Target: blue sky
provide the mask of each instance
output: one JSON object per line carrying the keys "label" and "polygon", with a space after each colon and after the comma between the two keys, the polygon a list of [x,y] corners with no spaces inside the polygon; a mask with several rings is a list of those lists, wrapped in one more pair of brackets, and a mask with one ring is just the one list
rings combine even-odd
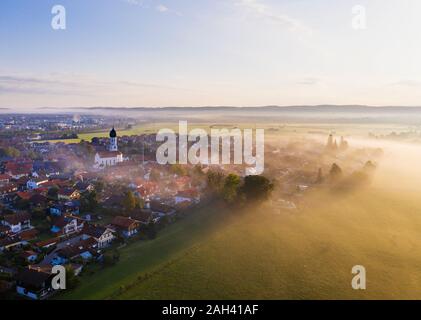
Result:
{"label": "blue sky", "polygon": [[[416,0],[368,0],[362,1],[294,0],[168,0],[1,0],[0,8],[0,107],[32,108],[37,107],[106,106],[183,106],[228,105],[248,106],[273,104],[284,105],[313,104],[421,105],[421,46],[419,42],[421,2]],[[51,8],[58,3],[66,8],[66,30],[52,30],[51,25]],[[354,17],[352,10],[355,5],[362,5],[366,11],[366,28],[362,30],[351,28]]]}

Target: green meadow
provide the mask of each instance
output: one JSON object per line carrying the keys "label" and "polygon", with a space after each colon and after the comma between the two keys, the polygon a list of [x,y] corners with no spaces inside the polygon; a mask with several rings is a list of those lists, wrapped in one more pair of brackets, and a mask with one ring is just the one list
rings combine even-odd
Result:
{"label": "green meadow", "polygon": [[[196,128],[203,129],[209,133],[212,128],[221,129],[225,128],[230,130],[236,128],[243,129],[248,128],[253,129],[258,128],[265,129],[266,136],[286,136],[307,134],[314,135],[327,135],[333,132],[339,135],[367,136],[367,132],[378,133],[376,134],[389,133],[394,130],[398,132],[408,130],[408,126],[397,125],[353,124],[317,123],[312,124],[300,123],[291,123],[287,124],[266,122],[254,123],[249,122],[231,123],[203,123],[189,122],[188,125],[189,130]],[[178,122],[157,122],[155,123],[139,124],[130,129],[117,129],[118,136],[127,136],[151,133],[155,133],[162,129],[170,129],[178,132]],[[62,142],[67,144],[80,142],[81,140],[90,141],[95,137],[109,137],[109,129],[103,131],[87,132],[78,134],[78,139],[63,139],[47,140],[53,143]]]}
{"label": "green meadow", "polygon": [[[299,211],[275,211],[268,206],[238,211],[219,207],[204,209],[165,230],[153,241],[135,243],[121,250],[121,260],[117,265],[83,277],[82,282],[77,289],[61,297],[71,299],[387,299],[421,299],[421,201],[417,195],[393,193],[383,189],[376,188],[348,194],[325,192],[309,195],[305,206]],[[351,287],[353,265],[363,265],[367,272],[367,291],[357,291]]]}

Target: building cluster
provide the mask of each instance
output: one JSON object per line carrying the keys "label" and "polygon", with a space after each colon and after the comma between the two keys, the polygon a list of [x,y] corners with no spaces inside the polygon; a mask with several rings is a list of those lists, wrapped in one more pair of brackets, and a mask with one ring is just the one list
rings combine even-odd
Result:
{"label": "building cluster", "polygon": [[[105,253],[130,238],[140,241],[151,228],[173,221],[179,213],[199,203],[205,186],[204,182],[188,172],[174,172],[172,167],[159,165],[142,150],[142,154],[125,155],[119,150],[117,132],[113,127],[107,140],[97,139],[91,143],[68,144],[32,143],[20,148],[21,154],[25,156],[25,148],[29,148],[38,155],[35,160],[24,156],[14,157],[2,157],[0,165],[0,292],[12,290],[16,294],[33,299],[45,299],[56,291],[51,288],[52,268],[56,265],[64,265],[77,276],[90,263],[103,263]],[[145,145],[151,147],[153,143],[147,136],[142,138]],[[126,145],[132,140],[125,138],[122,143]]]}

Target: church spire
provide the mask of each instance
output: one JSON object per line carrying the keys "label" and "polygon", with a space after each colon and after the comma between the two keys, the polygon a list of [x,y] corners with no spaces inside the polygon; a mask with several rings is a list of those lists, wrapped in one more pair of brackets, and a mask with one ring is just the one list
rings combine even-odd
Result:
{"label": "church spire", "polygon": [[109,143],[109,151],[118,151],[117,140],[117,135],[116,131],[113,125],[113,127],[109,134],[110,138]]}

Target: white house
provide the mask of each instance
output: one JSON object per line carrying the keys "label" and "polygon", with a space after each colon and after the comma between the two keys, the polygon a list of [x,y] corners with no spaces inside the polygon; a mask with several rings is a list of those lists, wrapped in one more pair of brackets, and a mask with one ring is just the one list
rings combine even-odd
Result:
{"label": "white house", "polygon": [[31,229],[32,227],[30,223],[30,214],[26,212],[24,212],[5,216],[3,222],[2,220],[3,225],[10,227],[12,233],[19,233],[24,230]]}
{"label": "white house", "polygon": [[83,239],[85,240],[91,237],[97,242],[98,246],[98,248],[104,248],[109,246],[115,238],[114,234],[114,230],[104,227],[85,224],[85,225],[82,231]]}

